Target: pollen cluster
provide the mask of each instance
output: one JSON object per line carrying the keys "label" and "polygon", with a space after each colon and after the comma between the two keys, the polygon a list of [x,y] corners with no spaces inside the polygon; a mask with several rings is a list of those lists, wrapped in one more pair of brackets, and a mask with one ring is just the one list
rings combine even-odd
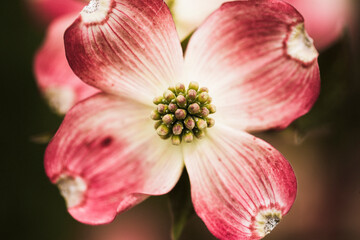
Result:
{"label": "pollen cluster", "polygon": [[185,84],[179,83],[174,87],[170,87],[164,92],[163,96],[156,97],[153,101],[157,106],[155,110],[151,114],[151,118],[156,121],[155,128],[158,135],[163,139],[170,139],[174,145],[180,145],[182,141],[190,144],[194,139],[194,137],[200,139],[205,136],[205,129],[212,127],[215,123],[214,119],[210,118],[209,115],[215,113],[216,109],[212,103],[212,98],[210,97],[208,88],[204,87],[200,88],[198,82],[191,82],[186,90]]}

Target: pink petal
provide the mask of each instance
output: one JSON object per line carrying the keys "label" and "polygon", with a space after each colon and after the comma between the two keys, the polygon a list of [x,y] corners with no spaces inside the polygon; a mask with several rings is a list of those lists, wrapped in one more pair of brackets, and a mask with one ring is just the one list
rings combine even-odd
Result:
{"label": "pink petal", "polygon": [[340,37],[349,19],[350,11],[349,13],[350,2],[346,0],[287,0],[285,1],[291,4],[303,15],[305,19],[305,23],[309,34],[314,40],[315,46],[319,49],[324,49],[330,45]]}
{"label": "pink petal", "polygon": [[209,139],[204,139],[186,148],[184,153],[186,167],[189,174],[191,185],[192,199],[196,212],[204,222],[208,228],[217,238],[229,240],[242,239],[260,239],[272,230],[280,219],[287,213],[295,200],[296,192],[296,179],[293,171],[287,160],[275,149],[267,143],[246,133],[227,128],[221,128],[216,127],[208,131]]}
{"label": "pink petal", "polygon": [[93,0],[82,12],[80,18],[65,32],[65,48],[70,65],[76,74],[84,81],[107,92],[122,95],[152,104],[152,99],[163,92],[170,85],[176,82],[183,63],[181,47],[169,9],[163,0],[102,0],[100,7],[96,7],[97,0]]}
{"label": "pink petal", "polygon": [[[317,48],[321,50],[329,46],[340,37],[346,25],[348,24],[350,12],[349,13],[350,1],[348,0],[284,0],[291,4],[304,16],[307,29],[310,36],[314,39],[314,43]],[[175,1],[171,10],[172,10],[179,35],[183,38],[185,37],[197,28],[210,13],[218,8],[222,3],[232,1],[230,0],[199,0],[195,1],[191,0],[183,0],[179,1]]]}
{"label": "pink petal", "polygon": [[188,76],[199,81],[201,85],[208,87],[212,94],[213,101],[217,108],[218,114],[217,120],[223,121],[236,128],[248,130],[263,130],[271,128],[283,128],[287,126],[295,119],[309,111],[318,96],[320,83],[317,59],[318,53],[312,44],[311,40],[303,30],[303,18],[293,7],[281,1],[273,0],[264,0],[262,1],[238,1],[225,4],[205,21],[203,25],[195,32],[189,43],[185,59]]}
{"label": "pink petal", "polygon": [[30,9],[33,13],[33,16],[42,22],[48,23],[57,18],[70,13],[77,13],[77,15],[86,4],[86,0],[83,1],[79,0],[25,0],[28,4]]}
{"label": "pink petal", "polygon": [[53,21],[49,27],[47,35],[44,44],[37,53],[35,57],[34,70],[37,82],[42,93],[54,110],[60,114],[65,114],[75,103],[92,95],[98,91],[98,90],[82,82],[73,72],[69,66],[66,58],[63,39],[63,35],[67,27],[73,22],[76,17],[77,16],[72,14],[64,16]]}
{"label": "pink petal", "polygon": [[171,190],[180,176],[183,166],[182,156],[180,148],[171,145],[171,142],[160,139],[153,128],[153,122],[149,116],[152,109],[126,99],[106,94],[98,94],[78,104],[68,112],[62,124],[46,150],[45,159],[45,170],[52,183],[57,184],[66,200],[70,214],[76,219],[84,223],[93,224],[99,224],[111,222],[117,213],[122,212],[143,200],[149,195],[157,195],[164,194]]}

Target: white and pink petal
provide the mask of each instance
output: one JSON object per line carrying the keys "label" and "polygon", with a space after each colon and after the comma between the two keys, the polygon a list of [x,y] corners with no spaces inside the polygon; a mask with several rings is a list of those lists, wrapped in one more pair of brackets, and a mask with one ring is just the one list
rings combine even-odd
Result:
{"label": "white and pink petal", "polygon": [[67,202],[68,210],[73,217],[81,222],[89,224],[100,224],[107,223],[113,220],[117,213],[124,211],[151,195],[159,195],[167,193],[176,183],[183,169],[183,158],[180,148],[171,145],[171,142],[160,139],[153,127],[153,122],[149,117],[150,109],[144,105],[133,102],[127,99],[102,93],[94,96],[78,104],[68,112],[61,126],[47,148],[45,156],[45,170],[52,183],[57,184]]}
{"label": "white and pink petal", "polygon": [[52,22],[49,26],[46,38],[42,46],[37,53],[34,60],[34,71],[37,83],[41,92],[55,112],[60,114],[64,114],[76,103],[98,92],[98,90],[83,82],[74,74],[67,61],[65,54],[63,35],[67,27],[71,25],[78,15],[79,14],[69,14],[58,18]]}
{"label": "white and pink petal", "polygon": [[260,239],[270,232],[289,210],[295,199],[297,186],[295,175],[288,161],[275,149],[267,143],[247,133],[238,131],[217,125],[207,133],[209,138],[198,141],[184,148],[185,164],[190,177],[192,199],[195,210],[207,227],[217,238],[227,240],[244,239]]}
{"label": "white and pink petal", "polygon": [[169,9],[163,0],[92,0],[86,8],[82,11],[81,15],[65,33],[65,45],[68,61],[75,73],[85,82],[109,93],[117,94],[139,100],[147,104],[151,103],[153,98],[161,93],[170,85],[177,82],[182,70],[183,59],[181,47]]}
{"label": "white and pink petal", "polygon": [[224,4],[205,21],[194,34],[190,40],[185,57],[187,80],[195,80],[209,88],[212,93],[214,103],[217,107],[217,120],[239,129],[250,131],[257,131],[275,128],[285,128],[295,119],[309,111],[317,98],[320,86],[320,79],[317,58],[318,54],[312,43],[312,39],[305,33],[302,16],[292,6],[282,1],[272,0],[256,0],[252,1],[237,1]]}

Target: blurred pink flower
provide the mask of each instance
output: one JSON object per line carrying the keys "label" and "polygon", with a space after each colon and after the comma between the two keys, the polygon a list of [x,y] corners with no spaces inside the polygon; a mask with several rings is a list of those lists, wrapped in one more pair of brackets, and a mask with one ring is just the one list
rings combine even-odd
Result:
{"label": "blurred pink flower", "polygon": [[[315,45],[319,50],[326,48],[338,39],[341,35],[345,27],[348,23],[350,12],[349,14],[350,0],[283,0],[293,5],[305,18],[305,25],[309,34],[314,40]],[[201,23],[209,14],[223,3],[232,0],[175,0],[172,9],[179,34],[181,38],[185,37],[201,24]]]}
{"label": "blurred pink flower", "polygon": [[[269,144],[249,134],[248,132],[287,127],[293,120],[308,112],[318,96],[320,81],[317,60],[318,54],[304,29],[303,18],[292,6],[278,0],[238,1],[225,4],[208,18],[191,37],[184,57],[171,14],[163,0],[92,0],[66,32],[64,37],[66,53],[70,66],[83,81],[103,91],[79,103],[68,112],[58,131],[48,146],[45,156],[45,169],[50,180],[58,186],[67,203],[68,211],[76,219],[87,224],[101,224],[111,222],[117,214],[126,210],[152,195],[166,194],[175,186],[185,166],[190,178],[193,204],[196,212],[215,236],[221,239],[258,239],[269,233],[289,210],[295,200],[296,190],[296,180],[291,166],[281,154]],[[157,121],[154,128],[152,119]],[[208,87],[200,87],[197,82]]]}
{"label": "blurred pink flower", "polygon": [[81,226],[82,231],[76,239],[81,240],[154,240],[169,240],[171,225],[171,219],[167,210],[168,209],[162,206],[167,204],[167,200],[151,199],[119,216],[111,223],[106,225],[93,227],[94,226]]}
{"label": "blurred pink flower", "polygon": [[323,49],[329,46],[337,40],[342,34],[350,19],[350,6],[351,0],[285,0],[294,6],[304,16],[305,20],[305,24],[308,32],[310,36],[314,39],[314,43],[317,49]]}
{"label": "blurred pink flower", "polygon": [[94,88],[82,82],[73,72],[69,66],[65,54],[63,36],[66,29],[76,18],[79,14],[80,10],[86,5],[85,2],[81,2],[76,0],[29,0],[30,5],[37,17],[44,21],[51,22],[48,28],[46,38],[41,48],[38,50],[34,60],[34,71],[38,86],[41,92],[53,110],[59,114],[65,114],[75,103],[92,95],[99,91]]}
{"label": "blurred pink flower", "polygon": [[57,18],[61,17],[70,13],[79,13],[82,9],[89,1],[85,0],[29,0],[25,0],[32,13],[33,17],[40,21],[44,24],[48,24],[49,23]]}

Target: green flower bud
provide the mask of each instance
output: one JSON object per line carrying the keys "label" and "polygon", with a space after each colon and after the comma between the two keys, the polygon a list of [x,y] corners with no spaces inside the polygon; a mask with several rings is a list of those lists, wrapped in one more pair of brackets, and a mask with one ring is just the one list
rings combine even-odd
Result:
{"label": "green flower bud", "polygon": [[165,124],[161,124],[157,129],[157,131],[156,129],[158,135],[161,136],[165,136],[169,134],[170,130]]}
{"label": "green flower bud", "polygon": [[184,121],[185,127],[190,130],[191,130],[195,127],[195,123],[194,119],[190,116],[187,116],[185,120]]}
{"label": "green flower bud", "polygon": [[161,119],[161,115],[159,114],[157,110],[153,110],[150,115],[151,119],[156,120],[160,120]]}
{"label": "green flower bud", "polygon": [[180,135],[182,132],[184,127],[183,126],[182,122],[179,121],[175,123],[172,128],[172,131],[174,135]]}
{"label": "green flower bud", "polygon": [[192,83],[191,81],[188,88],[190,89],[194,89],[192,90],[198,91],[199,87],[199,84],[196,82],[192,81]]}
{"label": "green flower bud", "polygon": [[176,135],[172,135],[171,140],[173,145],[180,145],[181,143],[181,136]]}
{"label": "green flower bud", "polygon": [[193,115],[196,114],[198,114],[200,111],[200,106],[196,103],[192,103],[194,104],[189,105],[188,110],[189,113]]}
{"label": "green flower bud", "polygon": [[181,120],[185,119],[187,115],[187,114],[186,110],[182,109],[177,109],[175,113],[175,115],[176,119]]}
{"label": "green flower bud", "polygon": [[193,140],[194,136],[192,132],[193,131],[188,130],[188,132],[187,130],[183,136],[183,141],[185,141],[187,143],[191,143]]}

